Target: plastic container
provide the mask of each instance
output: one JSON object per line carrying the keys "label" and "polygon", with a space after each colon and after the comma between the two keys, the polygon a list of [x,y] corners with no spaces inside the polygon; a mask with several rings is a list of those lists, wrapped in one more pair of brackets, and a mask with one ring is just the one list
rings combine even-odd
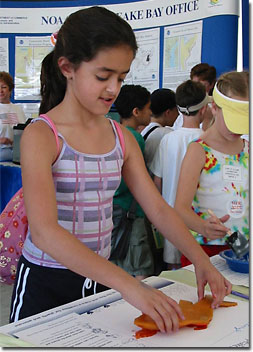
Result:
{"label": "plastic container", "polygon": [[13,163],[18,164],[20,164],[20,142],[22,134],[26,126],[30,123],[32,119],[28,119],[25,124],[20,123],[13,127],[14,140],[13,141]]}
{"label": "plastic container", "polygon": [[221,251],[220,256],[225,259],[230,269],[237,272],[245,273],[249,273],[249,265],[248,254],[243,257],[244,258],[238,259],[232,250],[226,250],[222,252]]}

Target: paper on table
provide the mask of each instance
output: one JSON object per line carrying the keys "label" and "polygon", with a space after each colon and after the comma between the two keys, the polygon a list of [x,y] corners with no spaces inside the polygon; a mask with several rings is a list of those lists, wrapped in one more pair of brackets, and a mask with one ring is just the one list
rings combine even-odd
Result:
{"label": "paper on table", "polygon": [[[71,313],[76,313],[80,315],[87,312],[97,309],[98,307],[102,307],[112,303],[122,298],[119,292],[112,289],[104,291],[94,295],[89,296],[49,310],[43,312],[23,319],[13,323],[5,325],[0,327],[0,333],[5,334],[11,336],[18,336],[14,335],[19,331],[25,330],[40,324],[48,322],[53,321],[61,317]],[[162,278],[153,276],[148,278],[142,281],[153,287],[158,289],[162,287],[167,286],[173,283],[167,279]],[[2,340],[0,335],[0,346]]]}
{"label": "paper on table", "polygon": [[[216,255],[210,258],[211,262],[224,277],[228,280],[234,285],[242,285],[248,287],[249,287],[249,274],[247,273],[241,273],[233,271],[229,268],[225,260],[218,255]],[[184,269],[195,272],[193,264],[183,268]]]}
{"label": "paper on table", "polygon": [[[108,327],[112,325],[110,321],[107,321],[108,326],[101,328],[99,322],[92,323],[86,322],[87,315],[79,315],[75,313],[71,313],[66,316],[39,326],[34,327],[24,331],[17,333],[17,336],[24,337],[26,341],[31,341],[35,342],[36,346],[45,347],[62,347],[66,348],[71,347],[111,347],[143,347],[143,345],[133,338],[131,332],[130,332],[129,336],[124,336],[113,330]],[[107,320],[104,316],[103,320]]]}
{"label": "paper on table", "polygon": [[[33,342],[36,346],[57,347],[134,347],[142,348],[143,347],[214,347],[249,346],[249,303],[238,301],[238,306],[229,308],[220,308],[214,311],[213,319],[206,330],[202,330],[196,331],[190,328],[184,328],[173,334],[166,334],[158,333],[151,337],[136,340],[134,336],[136,330],[140,329],[133,324],[135,318],[141,314],[138,310],[123,300],[120,300],[104,307],[98,308],[92,312],[80,315],[73,313],[67,315],[50,322],[17,332],[16,335],[26,341]],[[187,299],[193,302],[197,302],[197,292],[195,288],[179,283],[175,283],[161,289],[166,294],[178,301],[179,299]]]}

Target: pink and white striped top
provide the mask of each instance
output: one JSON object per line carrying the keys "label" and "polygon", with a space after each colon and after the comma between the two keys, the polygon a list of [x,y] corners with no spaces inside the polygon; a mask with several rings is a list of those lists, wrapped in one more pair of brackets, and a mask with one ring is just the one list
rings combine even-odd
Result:
{"label": "pink and white striped top", "polygon": [[[58,223],[76,237],[88,247],[98,254],[109,259],[111,246],[111,232],[113,227],[112,218],[112,203],[114,194],[120,183],[121,179],[121,170],[123,163],[123,153],[118,133],[114,121],[110,120],[116,137],[116,144],[112,151],[103,155],[86,154],[78,152],[68,145],[62,135],[58,133],[58,135],[63,141],[63,146],[59,156],[53,165],[52,170],[55,187],[58,213]],[[37,265],[58,268],[65,268],[61,264],[35,246],[32,240],[30,230],[24,243],[23,253],[24,257],[31,262]],[[33,121],[41,120],[46,121],[40,118]]]}

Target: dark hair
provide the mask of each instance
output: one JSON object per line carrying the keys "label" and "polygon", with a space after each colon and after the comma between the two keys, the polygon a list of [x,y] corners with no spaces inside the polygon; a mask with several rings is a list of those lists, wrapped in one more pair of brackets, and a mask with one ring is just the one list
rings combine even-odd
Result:
{"label": "dark hair", "polygon": [[207,63],[202,63],[198,64],[191,68],[190,77],[192,80],[194,76],[200,77],[199,78],[203,81],[208,81],[210,85],[216,81],[216,68],[213,66],[211,66]]}
{"label": "dark hair", "polygon": [[7,72],[3,71],[1,71],[0,74],[0,80],[4,81],[5,83],[9,88],[10,92],[14,89],[14,85],[12,76]]}
{"label": "dark hair", "polygon": [[151,104],[150,108],[154,117],[158,117],[167,110],[170,109],[170,110],[175,108],[176,106],[175,92],[170,89],[162,88],[161,89],[157,89],[151,93]]}
{"label": "dark hair", "polygon": [[[196,82],[191,80],[187,80],[178,86],[176,90],[176,104],[181,107],[188,108],[195,105],[199,104],[204,99],[206,95],[206,91],[204,86],[200,82]],[[195,112],[190,112],[189,115],[192,116],[196,115],[199,111],[193,111]]]}
{"label": "dark hair", "polygon": [[83,61],[89,62],[94,58],[101,49],[116,47],[122,45],[127,45],[132,49],[135,57],[137,49],[136,39],[133,31],[130,25],[119,16],[103,7],[96,6],[77,11],[68,16],[58,33],[56,43],[54,50],[45,57],[42,63],[41,76],[41,100],[40,113],[44,113],[60,103],[64,97],[66,89],[66,79],[62,74],[58,66],[58,59],[63,56],[67,58],[74,66],[76,70]]}
{"label": "dark hair", "polygon": [[150,101],[150,93],[145,87],[138,85],[126,85],[122,86],[121,90],[114,104],[121,118],[126,119],[130,118],[132,115],[134,107],[135,108],[142,110],[146,104]]}

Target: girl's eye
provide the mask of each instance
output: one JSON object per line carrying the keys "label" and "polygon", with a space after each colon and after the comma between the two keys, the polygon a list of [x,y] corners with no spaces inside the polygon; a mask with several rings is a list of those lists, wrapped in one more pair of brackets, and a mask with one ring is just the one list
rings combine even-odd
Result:
{"label": "girl's eye", "polygon": [[[108,77],[104,77],[98,76],[96,75],[97,80],[102,81],[106,81],[110,78]],[[123,83],[124,82],[124,78],[120,78],[119,76],[118,81],[118,82]]]}
{"label": "girl's eye", "polygon": [[109,78],[105,78],[98,76],[95,77],[100,81],[105,81]]}

